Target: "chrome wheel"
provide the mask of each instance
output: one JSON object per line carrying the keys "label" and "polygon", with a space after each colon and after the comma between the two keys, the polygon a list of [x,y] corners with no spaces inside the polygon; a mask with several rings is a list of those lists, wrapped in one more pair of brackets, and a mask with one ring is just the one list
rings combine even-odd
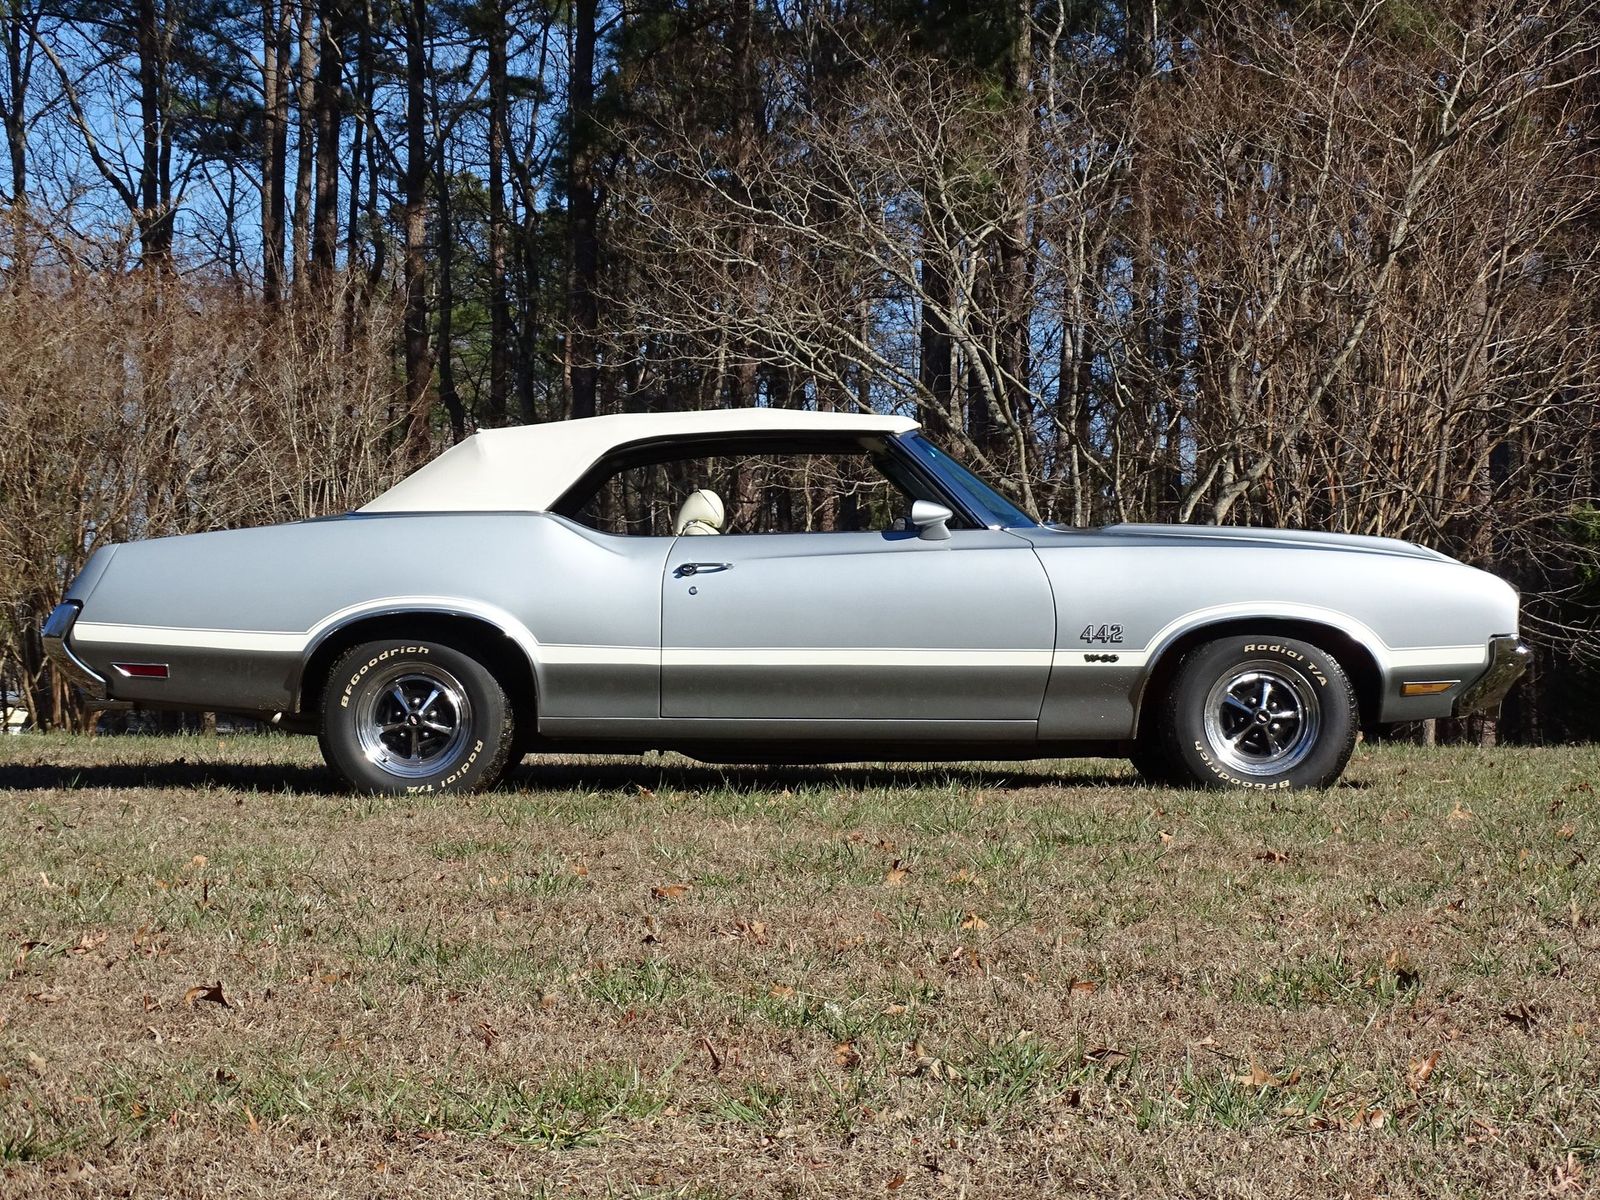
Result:
{"label": "chrome wheel", "polygon": [[438,667],[407,664],[392,668],[388,675],[374,680],[367,691],[368,698],[357,716],[357,737],[364,756],[386,772],[409,779],[431,776],[451,763],[470,736],[472,711],[465,687],[452,674]]}
{"label": "chrome wheel", "polygon": [[1289,770],[1305,760],[1315,747],[1321,723],[1321,709],[1314,685],[1297,671],[1279,662],[1247,662],[1230,670],[1212,686],[1205,702],[1205,733],[1214,753],[1222,763],[1245,776],[1273,776]]}

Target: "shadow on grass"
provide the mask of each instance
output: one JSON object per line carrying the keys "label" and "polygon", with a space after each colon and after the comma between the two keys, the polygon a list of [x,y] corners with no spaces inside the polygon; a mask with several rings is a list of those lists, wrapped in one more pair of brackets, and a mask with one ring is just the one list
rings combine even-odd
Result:
{"label": "shadow on grass", "polygon": [[[1058,776],[1025,761],[1013,766],[948,764],[744,765],[728,766],[636,760],[552,761],[531,755],[501,786],[512,791],[629,790],[639,786],[678,791],[759,791],[808,786],[866,789],[955,786],[996,790],[1027,789],[1055,785],[1096,788],[1137,786],[1137,777],[1096,772]],[[109,764],[0,764],[0,790],[154,789],[189,790],[216,788],[245,792],[329,794],[347,790],[331,770],[321,766],[190,762],[180,758],[164,762]]]}
{"label": "shadow on grass", "polygon": [[589,763],[552,762],[532,756],[508,778],[505,787],[520,790],[595,788],[607,790],[643,787],[681,791],[710,790],[768,791],[799,786],[823,786],[858,790],[953,785],[998,790],[1039,788],[1058,784],[1075,787],[1126,787],[1138,784],[1136,776],[1091,772],[1056,775],[1026,760],[1013,765],[945,763],[746,764],[726,765],[615,760]]}
{"label": "shadow on grass", "polygon": [[238,791],[327,793],[341,790],[341,783],[329,769],[323,767],[272,764],[195,763],[180,759],[166,762],[90,765],[60,765],[50,764],[0,765],[0,790],[64,790],[120,788],[191,790],[212,787]]}

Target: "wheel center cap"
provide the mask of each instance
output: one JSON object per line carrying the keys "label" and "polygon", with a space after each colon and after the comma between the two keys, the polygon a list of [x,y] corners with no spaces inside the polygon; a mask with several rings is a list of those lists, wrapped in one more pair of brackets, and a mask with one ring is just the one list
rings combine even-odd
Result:
{"label": "wheel center cap", "polygon": [[1255,715],[1255,721],[1260,724],[1265,724],[1269,722],[1271,718],[1270,713],[1264,709],[1259,709]]}
{"label": "wheel center cap", "polygon": [[407,724],[410,726],[419,726],[421,722],[421,718],[419,714],[413,713],[407,716]]}

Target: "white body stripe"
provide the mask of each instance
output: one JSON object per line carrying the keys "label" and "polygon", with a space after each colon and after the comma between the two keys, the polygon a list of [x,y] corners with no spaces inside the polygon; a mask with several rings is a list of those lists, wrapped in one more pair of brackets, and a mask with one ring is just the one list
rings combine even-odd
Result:
{"label": "white body stripe", "polygon": [[255,652],[300,653],[308,643],[308,634],[297,633],[123,625],[80,621],[72,626],[71,640],[78,643],[93,644],[227,650]]}
{"label": "white body stripe", "polygon": [[[1151,648],[1127,649],[1120,646],[1084,650],[861,648],[676,648],[534,643],[535,657],[548,665],[723,667],[855,667],[1023,668],[1045,666],[1086,669],[1100,666],[1143,667],[1151,660]],[[112,645],[294,654],[303,653],[327,622],[306,633],[122,625],[80,621],[72,627],[72,640],[88,645]],[[1385,671],[1421,668],[1466,668],[1483,665],[1487,659],[1487,646],[1451,646],[1390,649],[1374,638],[1369,643]]]}
{"label": "white body stripe", "polygon": [[726,667],[749,666],[778,667],[875,667],[898,668],[921,667],[1048,667],[1053,660],[1049,650],[968,650],[897,648],[815,648],[793,649],[767,648],[667,648],[662,653],[663,666]]}

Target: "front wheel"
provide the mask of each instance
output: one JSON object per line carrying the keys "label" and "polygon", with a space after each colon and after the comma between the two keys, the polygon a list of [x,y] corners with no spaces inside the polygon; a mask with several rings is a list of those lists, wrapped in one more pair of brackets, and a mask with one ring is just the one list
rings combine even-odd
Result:
{"label": "front wheel", "polygon": [[1300,640],[1275,636],[1245,636],[1217,639],[1190,652],[1181,663],[1167,698],[1162,730],[1169,759],[1201,786],[1270,790],[1327,787],[1341,775],[1352,752],[1360,720],[1353,689],[1341,665],[1325,651]]}
{"label": "front wheel", "polygon": [[505,772],[512,752],[516,722],[513,706],[500,682],[484,665],[458,649],[442,643],[397,639],[361,644],[348,651],[333,666],[323,697],[320,745],[327,763],[358,791],[397,794],[476,790],[493,786]]}

